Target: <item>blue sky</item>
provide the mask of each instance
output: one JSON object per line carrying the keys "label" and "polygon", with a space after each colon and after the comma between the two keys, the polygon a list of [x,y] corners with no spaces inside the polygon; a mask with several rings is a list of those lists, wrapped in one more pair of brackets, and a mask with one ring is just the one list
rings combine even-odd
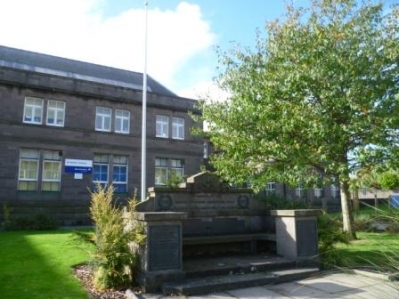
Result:
{"label": "blue sky", "polygon": [[[235,43],[251,47],[255,44],[256,28],[263,30],[265,23],[281,16],[284,12],[284,0],[148,0],[148,73],[167,87],[179,95],[195,98],[207,92],[214,93],[218,92],[212,86],[212,78],[216,75],[217,59],[215,49],[216,45],[223,50],[231,49]],[[143,71],[144,0],[2,0],[0,6],[0,44],[13,47],[29,50],[141,72]],[[307,5],[310,0],[294,0],[295,4],[300,6]]]}

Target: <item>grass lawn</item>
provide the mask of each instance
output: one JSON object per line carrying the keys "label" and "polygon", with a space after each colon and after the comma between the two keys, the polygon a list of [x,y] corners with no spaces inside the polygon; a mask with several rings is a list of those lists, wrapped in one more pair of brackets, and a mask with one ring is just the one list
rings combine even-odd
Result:
{"label": "grass lawn", "polygon": [[[88,298],[88,294],[73,275],[71,270],[74,265],[88,261],[92,247],[78,243],[71,238],[71,231],[57,230],[58,231],[36,232],[32,231],[26,232],[0,232],[0,298],[33,299],[53,298],[58,299],[70,299]],[[390,265],[390,270],[399,269],[399,235],[384,233],[370,233],[358,232],[358,240],[354,241],[349,245],[339,245],[337,249],[341,258],[350,263],[346,266],[370,267],[375,266],[383,271]]]}
{"label": "grass lawn", "polygon": [[92,248],[88,245],[83,245],[74,241],[71,237],[71,231],[61,230],[56,231],[36,232],[37,231],[21,232],[0,232],[0,298],[15,298],[20,299],[25,298],[30,299],[41,298],[70,298],[72,299],[87,298],[88,296],[78,280],[72,274],[71,268],[77,264],[89,261],[89,253]]}
{"label": "grass lawn", "polygon": [[353,241],[348,245],[340,244],[337,248],[339,254],[349,266],[368,267],[372,266],[381,271],[389,270],[392,271],[399,271],[399,234],[379,233],[361,232],[357,232],[358,240]]}

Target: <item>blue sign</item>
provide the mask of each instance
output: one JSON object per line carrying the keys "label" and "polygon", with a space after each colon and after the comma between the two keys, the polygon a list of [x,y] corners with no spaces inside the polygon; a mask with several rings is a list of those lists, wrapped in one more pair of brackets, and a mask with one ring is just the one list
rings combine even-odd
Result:
{"label": "blue sign", "polygon": [[92,169],[93,165],[92,160],[88,160],[70,159],[66,159],[65,162],[65,167],[64,169],[66,173],[92,173]]}
{"label": "blue sign", "polygon": [[69,166],[65,166],[64,170],[65,170],[66,173],[92,173],[92,167],[85,167]]}

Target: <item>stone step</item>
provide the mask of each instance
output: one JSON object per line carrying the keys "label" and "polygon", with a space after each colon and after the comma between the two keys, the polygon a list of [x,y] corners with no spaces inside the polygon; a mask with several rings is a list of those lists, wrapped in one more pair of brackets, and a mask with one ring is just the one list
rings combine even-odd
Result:
{"label": "stone step", "polygon": [[319,268],[297,268],[295,269],[290,269],[280,270],[258,273],[235,274],[220,276],[214,276],[202,278],[192,278],[179,283],[165,283],[162,287],[162,292],[166,295],[182,295],[186,296],[193,295],[198,295],[215,292],[219,292],[233,289],[250,287],[262,285],[274,284],[296,280],[303,279],[315,275],[319,272]]}
{"label": "stone step", "polygon": [[185,268],[186,278],[197,278],[213,276],[218,276],[236,274],[241,274],[261,272],[266,272],[274,270],[280,270],[294,268],[298,267],[296,261],[280,257],[275,257],[262,259],[260,258],[243,260],[243,257],[233,258],[229,258],[219,259],[214,262],[204,261],[200,266],[201,260],[196,263],[190,262]]}

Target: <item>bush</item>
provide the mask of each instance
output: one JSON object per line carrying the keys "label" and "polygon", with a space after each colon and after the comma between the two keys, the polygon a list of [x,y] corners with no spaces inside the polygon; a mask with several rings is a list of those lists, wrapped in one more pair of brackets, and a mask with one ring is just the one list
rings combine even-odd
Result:
{"label": "bush", "polygon": [[339,243],[349,244],[349,235],[343,231],[342,226],[342,220],[337,217],[333,217],[325,213],[318,217],[318,229],[319,249],[319,253],[321,260],[322,266],[325,268],[332,268],[336,266],[346,266],[347,262],[344,256],[338,252],[334,246]]}
{"label": "bush", "polygon": [[277,194],[267,194],[269,195],[265,195],[261,196],[261,201],[265,203],[270,209],[283,209],[281,210],[288,209],[308,209],[311,207],[310,203],[307,203],[303,201],[298,201],[288,200],[284,197]]}
{"label": "bush", "polygon": [[[133,271],[137,258],[135,254],[129,249],[129,242],[134,241],[138,243],[143,242],[145,238],[144,229],[136,223],[130,230],[125,229],[126,223],[123,210],[113,204],[113,197],[114,189],[112,185],[104,190],[99,184],[96,191],[91,193],[91,200],[90,213],[95,225],[95,231],[92,240],[95,244],[96,248],[93,258],[94,272],[94,283],[97,288],[102,289],[131,285],[133,278]],[[130,200],[127,211],[127,215],[132,215],[135,204],[135,200]]]}
{"label": "bush", "polygon": [[12,214],[12,209],[5,204],[3,206],[3,218],[4,216],[3,228],[6,230],[54,230],[58,228],[58,224],[56,220],[48,213],[44,211],[40,211],[36,213],[29,216],[25,216],[15,217]]}
{"label": "bush", "polygon": [[373,223],[375,220],[376,219],[372,216],[368,214],[359,214],[354,216],[354,227],[356,231],[361,231],[368,232],[373,230]]}
{"label": "bush", "polygon": [[388,171],[381,173],[379,177],[379,182],[381,186],[381,188],[387,190],[391,190],[399,186],[399,178],[398,174],[392,171]]}

